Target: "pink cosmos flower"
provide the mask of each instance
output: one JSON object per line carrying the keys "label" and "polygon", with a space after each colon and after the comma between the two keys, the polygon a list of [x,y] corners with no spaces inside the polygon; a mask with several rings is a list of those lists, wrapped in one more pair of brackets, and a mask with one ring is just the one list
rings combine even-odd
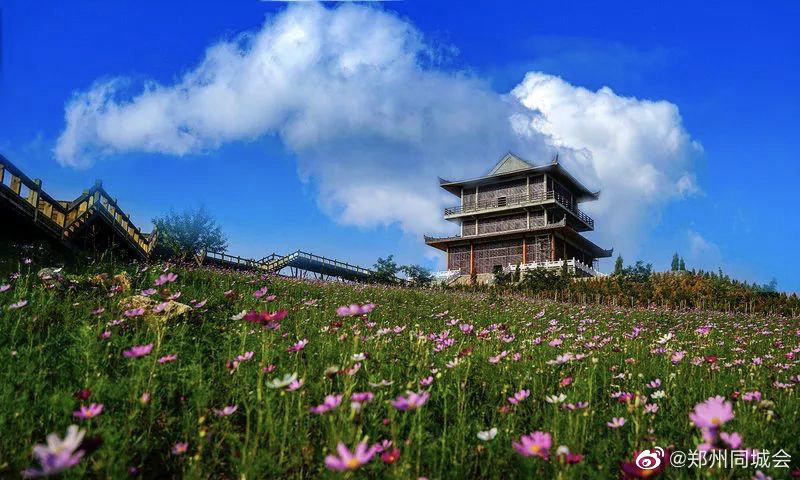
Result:
{"label": "pink cosmos flower", "polygon": [[92,403],[87,406],[81,406],[79,410],[73,412],[73,416],[77,418],[86,419],[90,419],[102,413],[104,407],[103,404]]}
{"label": "pink cosmos flower", "polygon": [[207,299],[205,299],[203,300],[198,302],[192,307],[195,309],[199,309],[206,305],[207,301]]}
{"label": "pink cosmos flower", "polygon": [[344,306],[338,307],[336,311],[337,315],[341,317],[350,316],[355,316],[364,315],[370,313],[375,307],[375,305],[371,303],[368,303],[360,306],[357,304],[352,304],[348,306]]}
{"label": "pink cosmos flower", "polygon": [[343,442],[339,442],[336,449],[338,455],[327,455],[325,458],[325,464],[328,469],[338,471],[349,471],[354,470],[371,461],[377,451],[377,446],[368,447],[367,442],[360,442],[352,453]]}
{"label": "pink cosmos flower", "polygon": [[144,315],[145,311],[145,309],[140,307],[141,308],[136,308],[127,310],[124,312],[124,316],[129,317],[134,317]]}
{"label": "pink cosmos flower", "polygon": [[613,428],[614,429],[619,428],[625,425],[626,421],[624,417],[613,417],[611,422],[606,423],[609,428]]}
{"label": "pink cosmos flower", "polygon": [[105,308],[103,307],[99,307],[91,312],[92,315],[97,316],[105,312]]}
{"label": "pink cosmos flower", "polygon": [[694,410],[689,416],[694,425],[699,428],[710,428],[715,429],[734,418],[732,404],[721,396],[715,396],[708,399],[704,402],[697,404]]}
{"label": "pink cosmos flower", "polygon": [[104,340],[110,337],[111,335],[111,331],[107,330],[105,330],[99,335],[99,339]]}
{"label": "pink cosmos flower", "polygon": [[527,398],[530,394],[529,390],[522,389],[514,394],[512,397],[508,397],[508,402],[515,405]]}
{"label": "pink cosmos flower", "polygon": [[657,387],[661,386],[661,382],[662,383],[660,379],[657,378],[647,384],[647,387],[651,389],[659,388]]}
{"label": "pink cosmos flower", "polygon": [[327,395],[324,400],[322,404],[310,408],[310,411],[315,414],[321,414],[334,409],[340,405],[343,397],[340,393],[337,395]]}
{"label": "pink cosmos flower", "polygon": [[78,463],[84,455],[84,450],[79,449],[85,434],[85,430],[79,430],[78,425],[72,425],[67,428],[67,433],[63,440],[56,434],[51,434],[47,436],[47,445],[35,445],[33,448],[33,454],[40,464],[40,469],[29,468],[22,472],[23,477],[29,478],[54,475],[65,470],[70,468]]}
{"label": "pink cosmos flower", "polygon": [[255,291],[252,295],[256,298],[260,298],[266,295],[268,291],[268,287],[265,286]]}
{"label": "pink cosmos flower", "polygon": [[741,435],[735,432],[731,433],[721,432],[720,437],[729,447],[729,448],[734,450],[739,449],[742,443],[742,439]]}
{"label": "pink cosmos flower", "polygon": [[0,285],[0,293],[10,290],[11,286],[10,284],[2,284],[4,285]]}
{"label": "pink cosmos flower", "polygon": [[241,362],[246,361],[252,358],[254,354],[254,352],[252,351],[248,351],[243,354],[237,356],[235,360],[238,362]]}
{"label": "pink cosmos flower", "polygon": [[161,302],[159,303],[153,307],[152,311],[155,313],[160,313],[164,311],[169,307],[170,303],[168,302]]}
{"label": "pink cosmos flower", "polygon": [[429,376],[419,381],[419,384],[422,386],[430,386],[433,382],[434,378],[431,376]]}
{"label": "pink cosmos flower", "polygon": [[149,289],[142,290],[141,293],[142,296],[150,296],[156,293],[157,291],[158,290],[151,288],[147,288]]}
{"label": "pink cosmos flower", "polygon": [[300,379],[301,380],[294,379],[296,380],[293,380],[287,385],[286,390],[289,391],[295,391],[301,388],[304,382],[304,380]]}
{"label": "pink cosmos flower", "polygon": [[28,301],[23,299],[17,302],[13,303],[8,306],[8,309],[19,309],[25,307],[28,303]]}
{"label": "pink cosmos flower", "polygon": [[154,282],[156,286],[160,286],[176,281],[178,277],[176,273],[170,272],[160,275]]}
{"label": "pink cosmos flower", "polygon": [[356,392],[351,395],[350,399],[352,403],[353,402],[360,403],[360,404],[367,403],[373,400],[374,396],[373,392]]}
{"label": "pink cosmos flower", "polygon": [[188,449],[188,442],[176,442],[173,447],[171,451],[173,455],[177,455],[176,456],[184,454]]}
{"label": "pink cosmos flower", "polygon": [[404,411],[412,410],[422,406],[428,401],[430,394],[427,392],[416,393],[412,392],[407,392],[407,396],[398,395],[395,400],[391,401],[392,406],[399,410]]}
{"label": "pink cosmos flower", "polygon": [[680,352],[676,352],[672,353],[671,358],[672,363],[675,364],[679,363],[684,357],[686,352],[682,351],[678,351]]}
{"label": "pink cosmos flower", "polygon": [[177,360],[178,356],[177,354],[170,354],[168,355],[162,356],[162,357],[158,359],[158,363],[163,364],[169,362],[171,362]]}
{"label": "pink cosmos flower", "polygon": [[552,445],[551,435],[548,433],[537,431],[527,435],[521,436],[520,441],[512,443],[513,448],[520,454],[527,457],[536,456],[548,461],[549,457],[549,451]]}
{"label": "pink cosmos flower", "polygon": [[127,358],[139,358],[148,355],[152,351],[153,345],[151,342],[150,344],[140,345],[134,346],[127,350],[123,351],[123,356]]}
{"label": "pink cosmos flower", "polygon": [[563,342],[563,340],[559,338],[556,338],[548,343],[548,345],[553,347],[561,345]]}
{"label": "pink cosmos flower", "polygon": [[743,401],[754,402],[760,402],[762,398],[762,396],[761,392],[757,391],[752,391],[748,392],[745,392],[741,397]]}
{"label": "pink cosmos flower", "polygon": [[304,338],[298,342],[293,345],[292,345],[287,348],[287,352],[292,353],[298,352],[302,350],[306,345],[308,342],[308,340]]}
{"label": "pink cosmos flower", "polygon": [[226,406],[221,409],[215,409],[213,410],[216,415],[220,417],[223,417],[228,416],[232,414],[238,409],[238,405],[230,405]]}

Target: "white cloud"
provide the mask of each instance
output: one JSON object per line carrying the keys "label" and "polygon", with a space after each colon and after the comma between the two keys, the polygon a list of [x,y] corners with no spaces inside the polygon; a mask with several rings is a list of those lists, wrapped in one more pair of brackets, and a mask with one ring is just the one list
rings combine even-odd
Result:
{"label": "white cloud", "polygon": [[565,162],[591,184],[604,190],[601,202],[589,210],[597,215],[602,240],[631,247],[646,219],[657,214],[662,202],[693,191],[692,156],[700,150],[683,129],[676,105],[618,96],[605,87],[594,93],[543,73],[530,73],[508,96],[495,93],[480,77],[446,70],[437,64],[438,51],[410,23],[389,12],[361,5],[344,5],[330,10],[317,4],[294,5],[266,21],[260,30],[209,47],[203,61],[171,85],[149,83],[131,95],[131,85],[125,78],[98,82],[87,91],[78,93],[66,105],[66,126],[54,150],[61,164],[84,167],[100,156],[137,151],[182,155],[211,150],[224,143],[276,134],[297,158],[300,175],[316,183],[320,207],[342,223],[368,227],[397,223],[410,234],[445,232],[441,208],[457,200],[437,188],[436,176],[455,179],[483,174],[508,149],[532,161],[547,161],[557,148]]}
{"label": "white cloud", "polygon": [[694,193],[697,189],[691,169],[695,158],[702,150],[690,137],[683,127],[677,106],[665,101],[652,101],[620,96],[606,86],[595,92],[572,85],[557,77],[532,71],[512,92],[524,105],[541,113],[534,121],[534,128],[549,135],[555,145],[577,151],[570,166],[585,181],[602,189],[600,200],[585,206],[586,210],[604,219],[599,225],[599,237],[607,242],[612,241],[629,254],[636,248],[642,226],[657,218],[662,204],[671,199]]}

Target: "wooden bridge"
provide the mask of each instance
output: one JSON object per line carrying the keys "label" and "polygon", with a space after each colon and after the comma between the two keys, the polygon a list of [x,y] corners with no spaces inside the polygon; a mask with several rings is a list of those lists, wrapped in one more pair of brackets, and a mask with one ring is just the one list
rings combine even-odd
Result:
{"label": "wooden bridge", "polygon": [[212,264],[230,268],[254,270],[260,270],[271,273],[284,273],[292,277],[324,279],[329,278],[338,278],[351,281],[368,282],[373,272],[366,268],[299,250],[286,255],[281,255],[274,253],[259,260],[241,257],[219,252],[206,252],[198,257],[198,262],[204,264]]}
{"label": "wooden bridge", "polygon": [[[104,249],[110,246],[121,246],[134,257],[143,260],[149,259],[156,245],[157,239],[156,231],[144,233],[132,223],[129,217],[103,188],[99,181],[92,187],[73,200],[56,200],[43,189],[41,180],[30,178],[14,165],[4,156],[0,154],[0,221],[4,235],[22,240],[49,239],[71,250]],[[372,273],[369,269],[298,250],[287,255],[272,254],[258,260],[231,255],[223,252],[205,252],[197,258],[198,263],[215,265],[238,269],[259,270],[271,273],[287,272],[291,276],[323,279],[332,277],[352,281],[368,282]]]}

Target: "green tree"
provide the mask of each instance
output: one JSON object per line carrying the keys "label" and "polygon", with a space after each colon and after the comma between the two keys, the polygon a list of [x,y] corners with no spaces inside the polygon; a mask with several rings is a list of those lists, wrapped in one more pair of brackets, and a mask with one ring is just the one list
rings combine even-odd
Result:
{"label": "green tree", "polygon": [[671,265],[671,271],[678,271],[680,262],[678,253],[677,252],[673,254]]}
{"label": "green tree", "polygon": [[680,257],[678,270],[682,271],[686,271],[686,266],[683,257]]}
{"label": "green tree", "polygon": [[400,271],[400,268],[394,260],[392,255],[390,255],[386,258],[378,258],[373,267],[372,279],[377,282],[382,283],[395,283],[397,280],[397,275]]}
{"label": "green tree", "polygon": [[401,268],[402,271],[413,285],[418,286],[426,286],[432,282],[433,278],[429,270],[419,265],[409,265]]}
{"label": "green tree", "polygon": [[227,251],[227,240],[215,218],[202,206],[197,209],[186,209],[181,214],[171,210],[162,217],[155,218],[153,222],[157,230],[159,247],[178,261],[185,261],[188,257],[195,256],[205,251],[223,252]]}
{"label": "green tree", "polygon": [[622,255],[618,255],[617,260],[616,258],[615,265],[613,275],[617,276],[622,274],[624,269],[624,262],[623,257],[620,256]]}

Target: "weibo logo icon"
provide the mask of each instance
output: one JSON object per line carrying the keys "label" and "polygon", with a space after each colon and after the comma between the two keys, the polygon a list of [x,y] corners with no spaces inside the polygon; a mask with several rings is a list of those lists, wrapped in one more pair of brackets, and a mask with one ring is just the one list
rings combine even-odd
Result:
{"label": "weibo logo icon", "polygon": [[664,449],[660,447],[654,447],[654,450],[644,450],[638,454],[635,460],[636,466],[644,470],[652,470],[659,467],[665,454]]}

